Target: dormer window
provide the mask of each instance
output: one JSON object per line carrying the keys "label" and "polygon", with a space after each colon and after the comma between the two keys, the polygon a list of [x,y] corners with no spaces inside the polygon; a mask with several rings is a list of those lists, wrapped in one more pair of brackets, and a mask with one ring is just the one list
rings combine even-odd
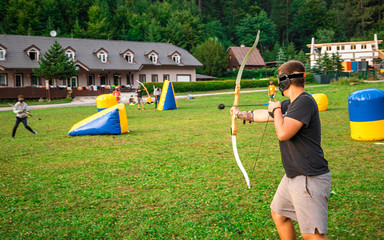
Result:
{"label": "dormer window", "polygon": [[65,51],[65,54],[68,59],[72,61],[74,61],[75,57],[75,53],[71,50],[69,49]]}
{"label": "dormer window", "polygon": [[5,60],[6,52],[6,50],[0,47],[0,60]]}
{"label": "dormer window", "polygon": [[173,61],[178,64],[180,64],[181,57],[179,56],[181,55],[175,54],[172,56]]}
{"label": "dormer window", "polygon": [[97,55],[97,56],[100,60],[102,63],[106,63],[107,61],[107,53],[103,51],[100,51]]}
{"label": "dormer window", "polygon": [[156,64],[157,62],[158,57],[155,53],[151,53],[149,56],[149,58],[151,62]]}
{"label": "dormer window", "polygon": [[128,52],[124,55],[124,59],[129,63],[133,63],[133,54],[129,52]]}
{"label": "dormer window", "polygon": [[39,53],[36,49],[32,49],[28,51],[28,55],[31,60],[33,61],[37,61],[39,58]]}

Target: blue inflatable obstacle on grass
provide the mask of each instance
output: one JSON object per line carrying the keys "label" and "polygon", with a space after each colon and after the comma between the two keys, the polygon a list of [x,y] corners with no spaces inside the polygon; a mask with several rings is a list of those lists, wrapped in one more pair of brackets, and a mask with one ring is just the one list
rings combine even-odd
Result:
{"label": "blue inflatable obstacle on grass", "polygon": [[159,104],[157,109],[160,110],[168,110],[177,109],[177,104],[173,86],[171,82],[167,80],[165,82],[164,80],[163,89],[160,98]]}
{"label": "blue inflatable obstacle on grass", "polygon": [[121,134],[129,132],[128,129],[128,123],[125,106],[124,104],[117,104],[117,105],[110,107],[91,116],[77,123],[70,129],[68,134],[71,136],[88,135],[102,135],[106,134],[110,135],[115,134]]}
{"label": "blue inflatable obstacle on grass", "polygon": [[351,93],[348,99],[348,106],[350,123],[351,133],[351,138],[355,140],[368,141],[384,140],[384,91],[380,89],[364,89]]}

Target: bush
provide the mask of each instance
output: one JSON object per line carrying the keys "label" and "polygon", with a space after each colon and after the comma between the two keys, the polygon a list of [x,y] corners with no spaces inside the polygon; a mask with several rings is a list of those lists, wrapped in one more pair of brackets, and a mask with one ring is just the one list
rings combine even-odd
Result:
{"label": "bush", "polygon": [[306,75],[306,83],[314,83],[315,81],[313,77],[313,74],[311,72],[307,72]]}
{"label": "bush", "polygon": [[[246,79],[251,79],[255,78],[256,79],[262,78],[266,78],[277,75],[276,74],[277,68],[265,68],[261,69],[257,69],[247,70],[245,69],[243,72],[242,77]],[[226,77],[236,78],[238,73],[238,69],[235,71],[230,71],[223,73],[223,76]]]}
{"label": "bush", "polygon": [[[209,81],[187,82],[172,82],[174,89],[174,91],[178,93],[185,92],[209,91],[227,89],[235,89],[235,80],[223,80],[221,81]],[[277,79],[272,77],[267,80],[241,80],[241,88],[258,88],[256,87],[264,88],[268,87],[270,81],[274,81],[274,84],[277,85]],[[144,83],[150,93],[153,93],[153,86],[162,88],[163,83]]]}
{"label": "bush", "polygon": [[362,81],[356,76],[352,77],[343,77],[336,79],[332,80],[330,84],[339,85],[350,85],[362,83]]}

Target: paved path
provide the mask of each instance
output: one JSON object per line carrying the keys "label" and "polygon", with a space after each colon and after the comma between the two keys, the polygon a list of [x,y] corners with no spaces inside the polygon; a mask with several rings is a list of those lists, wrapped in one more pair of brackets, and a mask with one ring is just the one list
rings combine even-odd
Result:
{"label": "paved path", "polygon": [[[97,96],[86,96],[84,97],[75,97],[72,102],[68,103],[57,104],[37,105],[30,105],[29,108],[32,109],[41,109],[50,108],[65,107],[86,106],[92,106],[96,105],[96,100]],[[194,96],[192,97],[197,97],[215,95],[233,94],[233,90],[228,92],[211,93],[203,94],[188,94]],[[131,93],[121,93],[121,100],[124,102],[128,102],[129,97],[133,94]],[[241,93],[264,92],[268,91],[266,89],[263,89],[259,90],[241,90]],[[0,107],[0,111],[9,111],[13,109],[12,107]],[[175,97],[177,98],[175,99],[183,99],[188,98],[188,95],[180,95]],[[306,88],[329,86],[331,86],[328,84],[324,85],[307,86]],[[144,96],[143,98],[144,102],[146,99]]]}

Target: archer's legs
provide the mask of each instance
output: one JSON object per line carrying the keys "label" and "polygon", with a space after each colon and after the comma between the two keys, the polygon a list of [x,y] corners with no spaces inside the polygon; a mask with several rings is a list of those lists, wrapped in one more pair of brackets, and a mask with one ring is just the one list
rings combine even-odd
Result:
{"label": "archer's legs", "polygon": [[296,231],[293,224],[291,219],[284,216],[280,215],[272,210],[271,209],[272,216],[281,240],[295,240],[296,238]]}
{"label": "archer's legs", "polygon": [[12,138],[16,137],[15,136],[16,131],[20,122],[21,122],[21,118],[16,117],[15,125],[14,125],[12,133]]}
{"label": "archer's legs", "polygon": [[25,128],[31,132],[35,134],[35,133],[28,124],[28,122],[27,118],[23,118],[22,120],[21,118],[21,121],[24,125]]}

